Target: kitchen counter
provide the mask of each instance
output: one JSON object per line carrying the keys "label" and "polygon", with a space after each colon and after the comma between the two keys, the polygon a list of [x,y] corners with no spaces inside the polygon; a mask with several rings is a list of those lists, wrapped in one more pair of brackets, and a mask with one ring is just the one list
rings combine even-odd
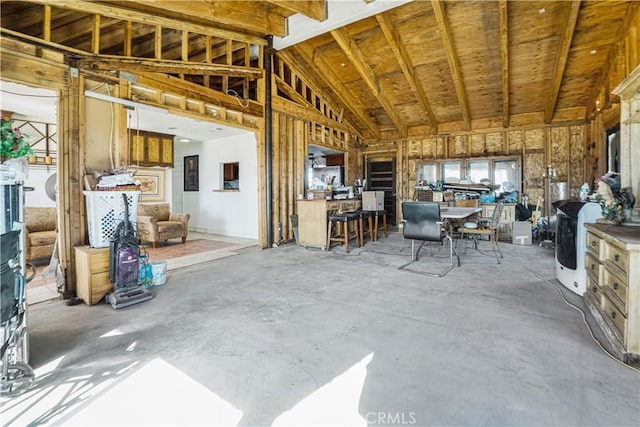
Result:
{"label": "kitchen counter", "polygon": [[308,200],[302,199],[297,201],[298,227],[298,244],[311,247],[324,248],[326,245],[328,220],[327,219],[329,212],[346,212],[358,210],[362,207],[360,198],[354,198],[352,199],[330,200],[316,199],[318,200]]}

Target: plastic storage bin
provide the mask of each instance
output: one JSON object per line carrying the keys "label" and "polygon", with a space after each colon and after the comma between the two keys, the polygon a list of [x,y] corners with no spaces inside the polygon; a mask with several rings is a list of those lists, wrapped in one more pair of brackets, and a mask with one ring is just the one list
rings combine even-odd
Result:
{"label": "plastic storage bin", "polygon": [[161,286],[166,284],[167,276],[167,261],[153,261],[150,263],[151,267],[153,276],[152,282],[153,286]]}
{"label": "plastic storage bin", "polygon": [[84,191],[86,203],[88,230],[90,245],[95,248],[109,247],[110,241],[114,238],[117,227],[125,218],[125,206],[122,194],[126,194],[129,216],[129,220],[134,226],[137,219],[137,208],[140,191]]}

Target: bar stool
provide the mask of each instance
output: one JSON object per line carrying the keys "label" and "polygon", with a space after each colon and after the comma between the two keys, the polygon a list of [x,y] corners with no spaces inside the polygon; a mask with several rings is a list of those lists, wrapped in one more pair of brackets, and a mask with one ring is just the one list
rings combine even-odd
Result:
{"label": "bar stool", "polygon": [[382,217],[382,231],[384,232],[384,236],[388,238],[387,229],[387,219],[385,210],[379,210],[375,211],[371,211],[374,219],[373,237],[373,241],[378,241],[379,223],[379,218]]}
{"label": "bar stool", "polygon": [[[373,233],[374,228],[373,223],[373,212],[365,210],[359,210],[355,212],[359,217],[360,244],[362,247],[364,244],[364,236],[366,233],[371,241],[375,240]],[[367,226],[366,231],[364,225],[366,219]]]}
{"label": "bar stool", "polygon": [[[348,212],[346,213],[341,213],[330,215],[328,217],[328,225],[326,251],[330,250],[331,242],[339,242],[345,246],[346,253],[349,253],[349,240],[355,237],[357,246],[360,247],[360,237],[359,224],[360,220],[358,214],[354,212]],[[333,233],[333,229],[334,225],[338,225],[341,231],[334,236]],[[350,224],[353,224],[353,231],[350,231]]]}

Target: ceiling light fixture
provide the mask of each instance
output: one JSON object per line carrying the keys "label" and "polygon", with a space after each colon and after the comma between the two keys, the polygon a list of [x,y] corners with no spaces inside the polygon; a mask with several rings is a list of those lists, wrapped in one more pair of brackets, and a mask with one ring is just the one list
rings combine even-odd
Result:
{"label": "ceiling light fixture", "polygon": [[538,11],[539,14],[543,14],[547,11],[546,10],[543,6],[543,8],[540,8]]}
{"label": "ceiling light fixture", "polygon": [[179,142],[188,143],[186,142],[191,142],[191,140],[187,138],[181,138],[180,137]]}
{"label": "ceiling light fixture", "polygon": [[590,52],[591,55],[592,53],[592,55],[597,53],[597,50],[596,49],[592,49]]}
{"label": "ceiling light fixture", "polygon": [[85,90],[83,94],[87,97],[104,101],[113,103],[117,103],[129,108],[133,109],[138,108],[163,114],[167,114],[170,112],[165,109],[136,102],[129,100],[115,97],[96,92]]}

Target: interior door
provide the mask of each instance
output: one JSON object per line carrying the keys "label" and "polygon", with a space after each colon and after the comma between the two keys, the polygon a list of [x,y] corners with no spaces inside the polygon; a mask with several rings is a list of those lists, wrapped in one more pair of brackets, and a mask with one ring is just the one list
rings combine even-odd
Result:
{"label": "interior door", "polygon": [[368,160],[367,165],[367,191],[384,191],[384,203],[387,214],[387,218],[388,224],[393,225],[397,224],[396,205],[396,164],[395,159],[382,161]]}

